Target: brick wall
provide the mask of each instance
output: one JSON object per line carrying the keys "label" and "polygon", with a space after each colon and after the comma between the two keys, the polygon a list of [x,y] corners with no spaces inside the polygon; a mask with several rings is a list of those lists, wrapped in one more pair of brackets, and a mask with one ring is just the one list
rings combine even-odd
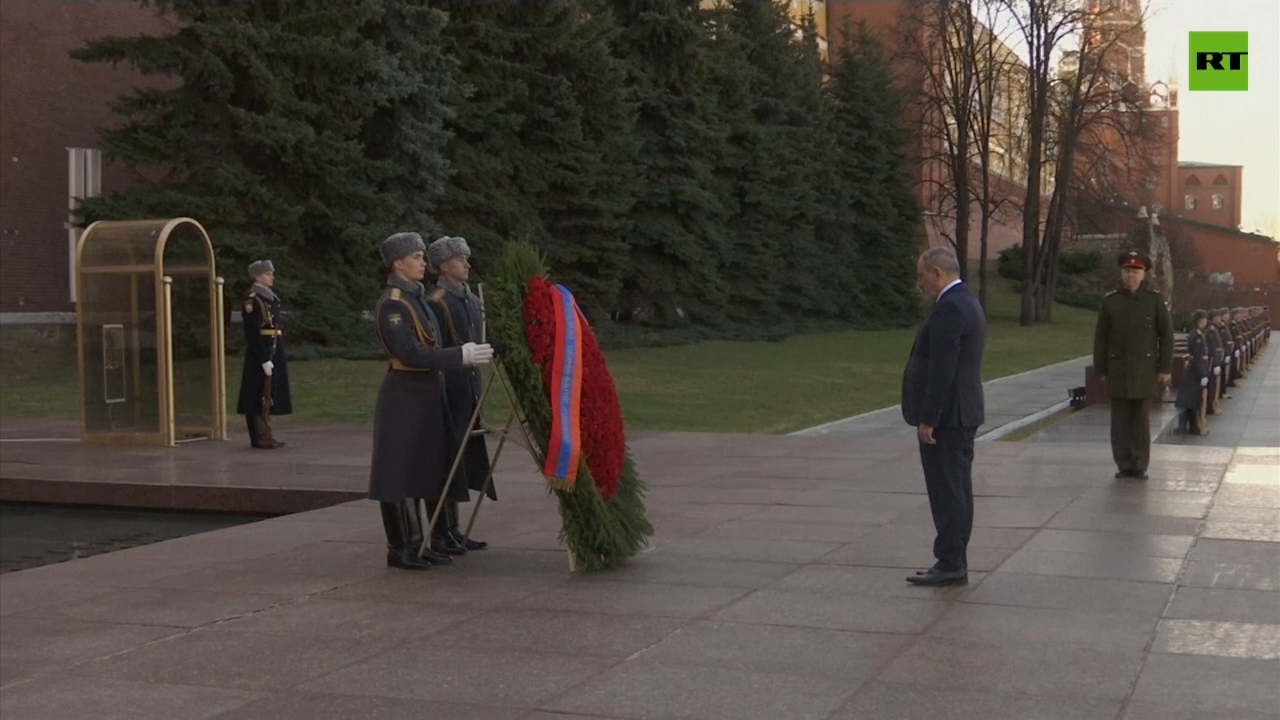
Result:
{"label": "brick wall", "polygon": [[[117,122],[108,105],[114,98],[157,80],[105,64],[86,64],[71,59],[68,53],[96,37],[172,33],[174,26],[132,0],[69,2],[1,0],[0,5],[0,86],[4,92],[0,110],[0,312],[65,312],[74,309],[69,301],[69,261],[66,228],[68,197],[67,147],[98,148],[98,129]],[[103,166],[102,192],[124,187],[130,178],[122,169]]]}
{"label": "brick wall", "polygon": [[[1243,168],[1239,166],[1213,166],[1198,164],[1178,167],[1180,193],[1173,208],[1176,215],[1192,220],[1237,230],[1241,222],[1243,182]],[[1213,207],[1214,196],[1222,196],[1222,208]],[[1187,209],[1187,197],[1192,199],[1193,208]]]}
{"label": "brick wall", "polygon": [[1272,285],[1280,280],[1280,244],[1261,236],[1189,221],[1179,218],[1165,218],[1164,222],[1190,237],[1196,252],[1199,272],[1207,276],[1215,273],[1230,272],[1237,287]]}

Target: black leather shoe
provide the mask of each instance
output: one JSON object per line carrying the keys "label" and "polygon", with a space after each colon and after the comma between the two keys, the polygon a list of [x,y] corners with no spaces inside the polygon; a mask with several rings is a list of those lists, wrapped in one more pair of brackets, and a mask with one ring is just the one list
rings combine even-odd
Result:
{"label": "black leather shoe", "polygon": [[1149,476],[1144,472],[1130,472],[1130,477],[1140,480],[1148,480]]}
{"label": "black leather shoe", "polygon": [[412,547],[404,546],[398,549],[388,549],[387,556],[387,567],[411,570],[428,570],[432,568],[432,564],[418,557]]}
{"label": "black leather shoe", "polygon": [[482,550],[489,546],[487,542],[466,538],[455,528],[449,531],[449,535],[454,542],[460,545],[467,551],[473,551]]}
{"label": "black leather shoe", "polygon": [[1114,477],[1117,479],[1121,479],[1133,476],[1132,475],[1131,471],[1125,470],[1120,470],[1115,473]]}
{"label": "black leather shoe", "polygon": [[[452,564],[452,557],[436,551],[429,546],[424,550],[420,556],[423,560],[433,565],[442,566],[446,566]],[[412,548],[417,555],[419,545],[415,544]]]}
{"label": "black leather shoe", "polygon": [[446,555],[451,555],[458,556],[466,554],[467,549],[456,539],[446,532],[435,535],[432,539],[429,547],[432,551]]}
{"label": "black leather shoe", "polygon": [[481,550],[488,546],[486,542],[466,538],[460,529],[460,513],[458,503],[451,501],[445,505],[446,511],[444,521],[446,521],[446,533],[455,544],[467,551]]}
{"label": "black leather shoe", "polygon": [[950,571],[931,569],[925,573],[907,577],[906,581],[911,584],[923,586],[934,586],[967,585],[967,570]]}

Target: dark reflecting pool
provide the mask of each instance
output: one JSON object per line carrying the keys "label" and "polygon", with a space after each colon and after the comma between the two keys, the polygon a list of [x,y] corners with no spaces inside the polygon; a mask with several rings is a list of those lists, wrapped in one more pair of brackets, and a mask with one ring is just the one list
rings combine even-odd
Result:
{"label": "dark reflecting pool", "polygon": [[0,502],[0,573],[22,570],[258,521],[267,516],[199,512],[181,512]]}

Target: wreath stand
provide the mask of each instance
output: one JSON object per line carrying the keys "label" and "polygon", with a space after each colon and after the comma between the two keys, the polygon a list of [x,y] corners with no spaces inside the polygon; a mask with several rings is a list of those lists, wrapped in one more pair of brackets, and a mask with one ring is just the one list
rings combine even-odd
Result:
{"label": "wreath stand", "polygon": [[[479,399],[466,427],[451,466],[434,513],[426,513],[424,501],[414,500],[414,506],[417,522],[422,529],[422,542],[418,551],[420,557],[425,554],[431,540],[431,534],[446,506],[449,491],[458,473],[471,438],[496,435],[499,441],[489,462],[489,471],[470,515],[463,537],[463,544],[469,538],[481,506],[492,483],[494,473],[506,442],[513,437],[513,424],[518,425],[523,444],[517,435],[515,442],[524,446],[539,469],[544,466],[544,459],[533,438],[526,419],[516,399],[501,360],[495,353],[493,368],[484,382]],[[496,380],[501,383],[509,412],[505,425],[500,429],[480,421],[480,414]],[[478,286],[482,315],[481,340],[483,344],[487,335],[484,320],[483,283]],[[566,548],[570,572],[576,572],[576,564],[571,550]]]}

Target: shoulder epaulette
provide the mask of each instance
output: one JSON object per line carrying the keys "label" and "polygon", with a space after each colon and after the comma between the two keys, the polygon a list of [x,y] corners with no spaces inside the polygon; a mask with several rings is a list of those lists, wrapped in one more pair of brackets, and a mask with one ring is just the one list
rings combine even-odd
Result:
{"label": "shoulder epaulette", "polygon": [[1109,297],[1118,293],[1118,290],[1113,290],[1111,291],[1106,293],[1104,297]]}
{"label": "shoulder epaulette", "polygon": [[400,300],[402,295],[402,291],[398,288],[391,288],[389,298],[395,300]]}
{"label": "shoulder epaulette", "polygon": [[429,300],[438,301],[443,300],[446,291],[442,288],[436,288],[428,297]]}

